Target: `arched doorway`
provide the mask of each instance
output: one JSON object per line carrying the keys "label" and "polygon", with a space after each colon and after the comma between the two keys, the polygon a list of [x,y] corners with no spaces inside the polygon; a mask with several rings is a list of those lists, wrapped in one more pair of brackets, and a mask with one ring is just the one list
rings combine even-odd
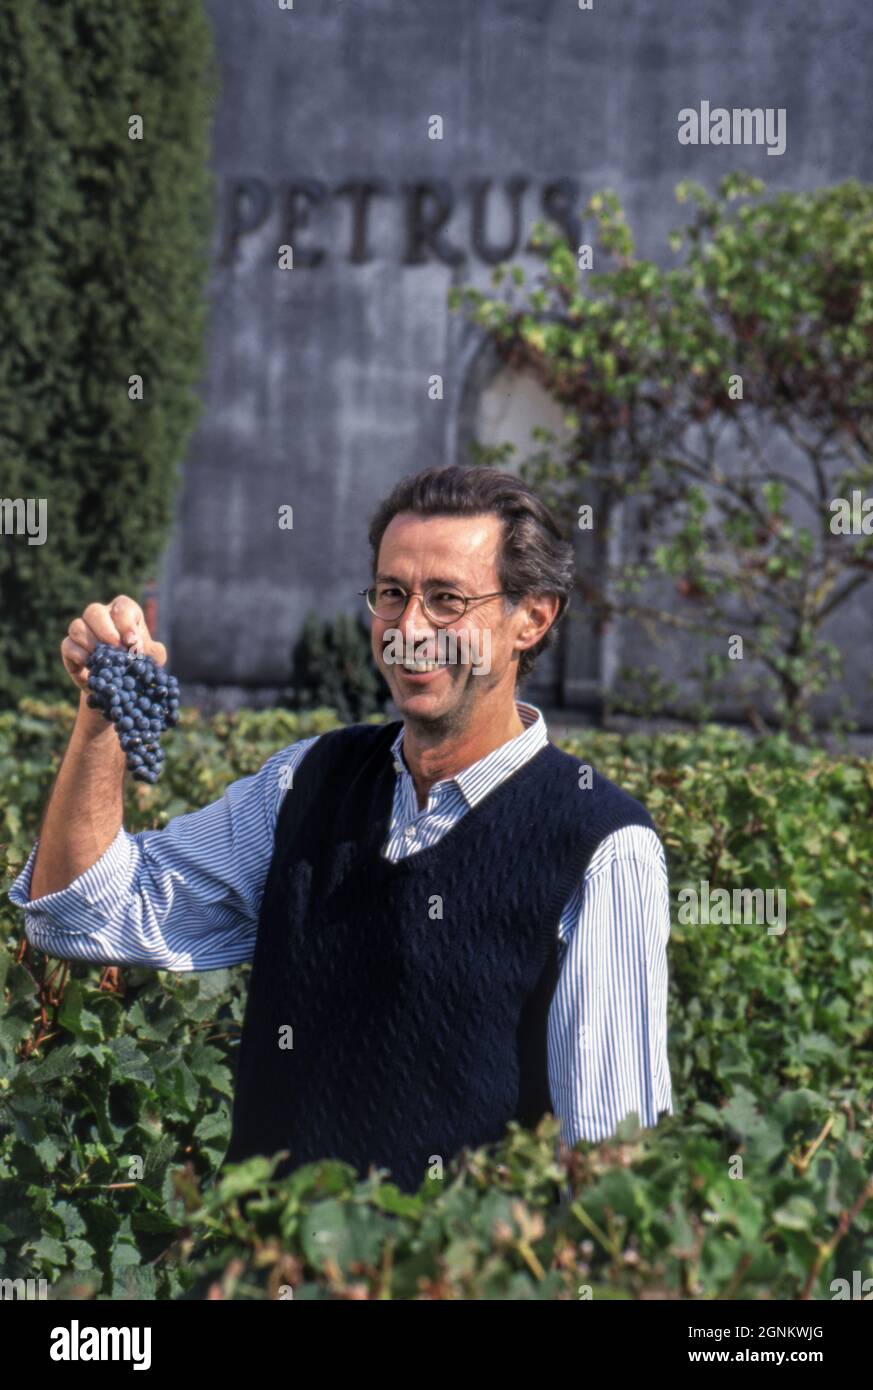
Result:
{"label": "arched doorway", "polygon": [[[562,408],[531,375],[518,372],[504,365],[493,344],[480,342],[471,345],[457,416],[452,459],[456,462],[468,462],[472,456],[472,443],[490,447],[510,442],[516,449],[510,460],[501,466],[518,474],[522,462],[541,446],[530,432],[537,426],[550,430],[560,441],[569,438]],[[520,693],[534,703],[555,708],[575,708],[599,711],[602,704],[604,662],[607,656],[603,639],[596,635],[586,616],[580,595],[575,593],[562,623],[557,642],[541,656]],[[567,537],[575,546],[579,568],[591,562],[591,541],[577,531]]]}

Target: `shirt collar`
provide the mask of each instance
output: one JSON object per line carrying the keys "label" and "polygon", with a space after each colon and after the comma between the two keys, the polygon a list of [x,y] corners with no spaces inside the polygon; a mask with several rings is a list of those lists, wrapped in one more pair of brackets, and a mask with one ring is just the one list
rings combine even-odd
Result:
{"label": "shirt collar", "polygon": [[[472,809],[497,783],[515,771],[548,742],[547,728],[541,710],[528,702],[515,700],[516,708],[525,727],[523,731],[454,776],[435,784],[431,791],[448,782],[454,782]],[[391,746],[391,751],[399,775],[411,776],[401,755],[404,730],[402,725]]]}

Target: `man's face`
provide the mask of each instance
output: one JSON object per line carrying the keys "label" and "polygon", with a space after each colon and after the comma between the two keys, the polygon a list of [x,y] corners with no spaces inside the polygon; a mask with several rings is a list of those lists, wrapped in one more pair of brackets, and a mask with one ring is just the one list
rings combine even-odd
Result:
{"label": "man's face", "polygon": [[[404,614],[395,621],[372,618],[372,650],[377,664],[387,682],[397,709],[406,721],[439,733],[463,727],[479,701],[512,696],[516,682],[515,639],[528,623],[524,604],[507,614],[502,596],[471,604],[462,618],[444,626],[435,623],[424,613],[421,597],[409,598]],[[436,581],[447,582],[467,596],[493,594],[501,589],[497,568],[502,526],[497,515],[419,517],[412,513],[400,513],[391,520],[382,538],[374,584],[383,588],[399,587],[420,593]],[[408,673],[400,662],[385,659],[401,645],[421,657],[437,658],[440,629],[457,637],[457,659],[424,676]],[[476,661],[491,669],[474,675]]]}

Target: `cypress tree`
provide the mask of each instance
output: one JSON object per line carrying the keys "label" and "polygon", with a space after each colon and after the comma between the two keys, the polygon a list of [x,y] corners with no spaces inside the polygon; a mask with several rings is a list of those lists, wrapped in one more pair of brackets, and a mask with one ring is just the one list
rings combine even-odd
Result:
{"label": "cypress tree", "polygon": [[[51,698],[72,693],[57,650],[70,622],[91,601],[108,602],[119,591],[139,597],[143,581],[157,566],[171,523],[182,454],[201,408],[196,388],[203,369],[213,198],[209,158],[211,111],[217,85],[211,31],[200,0],[144,0],[124,6],[113,0],[65,0],[45,6],[0,1],[0,499],[46,499],[46,543],[29,545],[27,535],[0,533],[0,707],[12,706],[23,694]],[[142,399],[132,399],[131,376],[142,377]]]}

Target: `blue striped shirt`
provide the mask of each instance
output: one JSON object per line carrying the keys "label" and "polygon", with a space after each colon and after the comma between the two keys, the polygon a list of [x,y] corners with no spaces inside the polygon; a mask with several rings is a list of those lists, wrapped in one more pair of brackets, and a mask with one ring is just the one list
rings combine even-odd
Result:
{"label": "blue striped shirt", "polygon": [[[142,965],[182,972],[223,968],[253,959],[259,913],[281,801],[315,736],[295,742],[270,757],[256,774],[234,781],[219,800],[197,811],[173,818],[164,829],[130,834],[122,828],[100,859],[67,887],[30,902],[30,881],[38,840],[8,896],[25,911],[25,934],[33,944],[56,958]],[[655,1125],[661,1112],[673,1113],[667,1053],[667,948],[670,919],[666,862],[659,837],[647,827],[626,827],[602,840],[559,919],[560,974],[550,1006],[548,1024],[548,1072],[553,1107],[566,1143],[608,1138],[625,1116],[635,1111],[644,1126]],[[453,777],[434,783],[423,811],[402,755],[403,728],[392,745],[396,781],[391,824],[383,855],[394,861],[435,843],[474,805],[548,742],[545,720],[535,705],[515,701],[525,730]]]}

